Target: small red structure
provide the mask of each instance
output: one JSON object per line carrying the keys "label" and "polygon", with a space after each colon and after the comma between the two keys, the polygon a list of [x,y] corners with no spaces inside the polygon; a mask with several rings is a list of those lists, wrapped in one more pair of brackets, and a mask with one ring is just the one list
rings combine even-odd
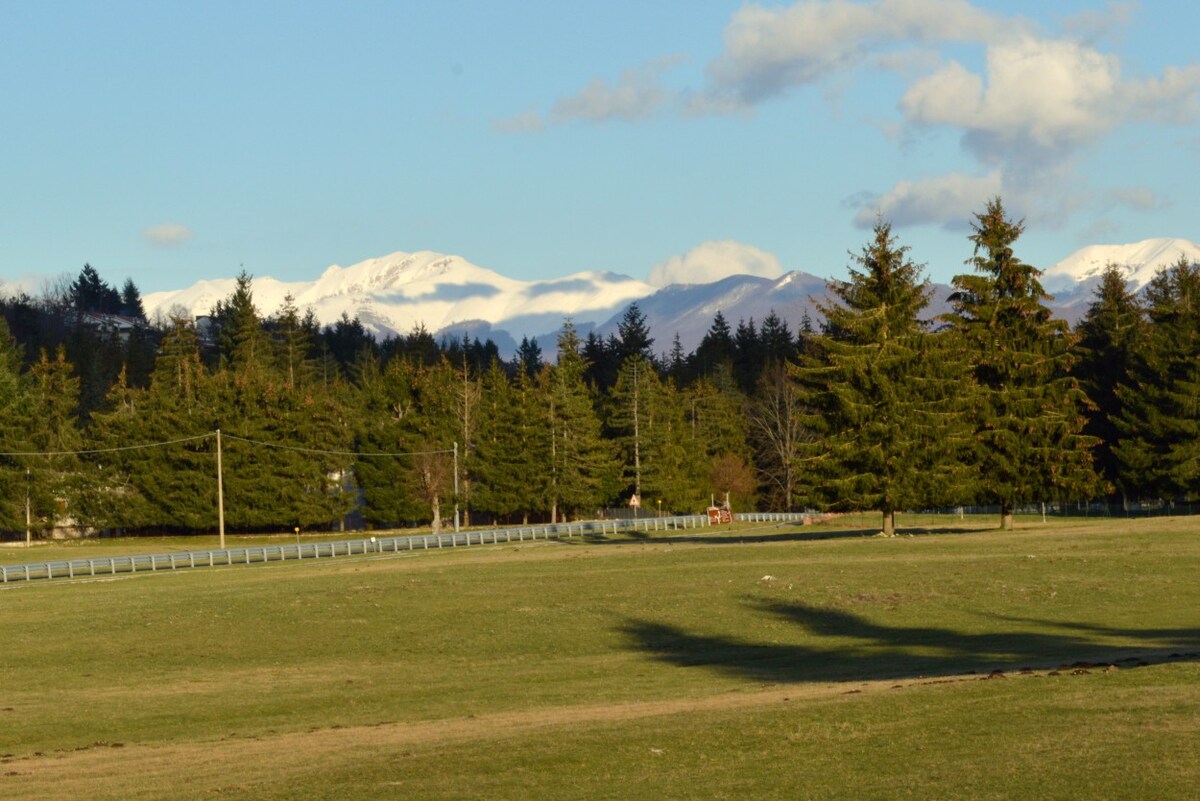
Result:
{"label": "small red structure", "polygon": [[711,525],[727,524],[732,523],[732,513],[730,509],[726,507],[720,507],[712,506],[707,509],[708,518]]}

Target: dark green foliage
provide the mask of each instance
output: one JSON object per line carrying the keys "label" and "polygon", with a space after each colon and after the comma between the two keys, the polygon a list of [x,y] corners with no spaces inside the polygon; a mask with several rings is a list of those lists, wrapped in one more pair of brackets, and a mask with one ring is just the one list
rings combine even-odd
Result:
{"label": "dark green foliage", "polygon": [[1002,524],[1010,527],[1012,511],[1017,505],[1050,500],[1066,501],[1087,498],[1103,489],[1092,467],[1091,451],[1096,441],[1082,434],[1087,399],[1070,373],[1073,339],[1064,322],[1054,319],[1044,303],[1048,299],[1038,279],[1040,272],[1015,256],[1012,247],[1023,231],[1023,224],[1009,220],[998,197],[972,223],[975,274],[955,277],[953,324],[972,363],[979,392],[975,412],[976,446],[972,459],[978,475],[980,500],[1001,506]]}
{"label": "dark green foliage", "polygon": [[965,365],[943,346],[947,337],[926,334],[920,315],[929,303],[929,285],[920,277],[924,268],[908,259],[908,248],[896,245],[889,224],[879,221],[872,239],[854,259],[849,281],[829,284],[834,301],[821,307],[827,322],[827,335],[819,340],[820,356],[806,356],[793,373],[800,387],[804,426],[818,436],[801,448],[802,495],[816,506],[847,511],[881,510],[885,534],[894,533],[894,512],[956,499],[946,491],[957,487],[965,495],[966,476],[960,458],[968,439],[962,403],[966,387]]}
{"label": "dark green foliage", "polygon": [[765,362],[764,353],[753,318],[748,321],[739,321],[733,337],[735,350],[734,367],[734,375],[743,392],[748,394],[752,392]]}
{"label": "dark green foliage", "polygon": [[175,442],[161,447],[131,449],[96,455],[91,459],[105,470],[106,486],[112,493],[107,502],[102,494],[91,506],[97,525],[106,528],[160,528],[189,531],[215,531],[218,522],[215,441],[209,437],[217,429],[213,406],[216,400],[213,384],[201,360],[195,329],[190,320],[176,319],[163,339],[162,348],[148,390],[136,391],[119,382],[110,394],[109,411],[93,416],[91,433],[99,448],[116,449],[154,443]]}
{"label": "dark green foliage", "polygon": [[692,436],[684,404],[674,385],[660,380],[652,364],[640,353],[626,358],[608,398],[606,426],[608,437],[617,447],[623,467],[624,488],[620,495],[624,501],[636,494],[647,507],[669,511],[699,511],[708,495],[704,444]]}
{"label": "dark green foliage", "polygon": [[544,420],[550,432],[550,479],[547,493],[552,520],[569,519],[572,513],[589,515],[615,495],[619,486],[619,472],[609,444],[601,437],[601,424],[594,407],[592,394],[583,380],[588,365],[579,351],[580,344],[573,325],[567,320],[559,336],[557,364],[542,376],[541,390],[547,404]]}
{"label": "dark green foliage", "polygon": [[475,509],[491,513],[503,519],[518,519],[524,522],[547,509],[547,492],[549,485],[550,442],[548,429],[544,424],[544,400],[524,369],[518,371],[512,383],[496,361],[483,378],[479,428],[472,457],[472,502]]}
{"label": "dark green foliage", "polygon": [[626,360],[635,356],[640,356],[648,361],[653,361],[652,346],[654,342],[644,314],[636,302],[628,306],[618,324],[614,356],[618,365],[623,365]]}
{"label": "dark green foliage", "polygon": [[97,271],[89,264],[85,264],[76,280],[71,283],[69,289],[69,298],[72,308],[78,313],[90,313],[119,314],[124,313],[121,294],[101,279]]}
{"label": "dark green foliage", "polygon": [[1086,316],[1076,327],[1078,360],[1071,370],[1093,405],[1088,412],[1084,432],[1097,440],[1094,456],[1097,471],[1114,488],[1124,493],[1137,488],[1123,474],[1113,448],[1120,439],[1117,421],[1124,407],[1119,395],[1133,393],[1131,371],[1138,351],[1143,345],[1145,327],[1140,304],[1128,289],[1121,268],[1110,264],[1104,272]]}
{"label": "dark green foliage", "polygon": [[603,393],[608,391],[616,381],[620,363],[615,335],[607,341],[594,331],[590,331],[581,346],[581,354],[585,364],[584,381],[596,391]]}
{"label": "dark green foliage", "polygon": [[[884,223],[852,264],[849,281],[833,282],[818,336],[806,315],[794,333],[776,313],[731,327],[720,312],[694,353],[686,353],[677,334],[658,364],[644,313],[633,303],[607,339],[591,332],[582,344],[569,322],[561,332],[558,363],[546,366],[538,343],[525,337],[512,363],[502,363],[494,343],[464,336],[439,343],[422,327],[378,344],[360,321],[347,316],[325,328],[290,298],[266,321],[254,306],[250,276],[242,272],[233,293],[213,308],[218,343],[200,344],[190,319],[115,336],[105,330],[112,313],[143,316],[140,293],[130,280],[118,294],[90,266],[39,298],[0,298],[0,362],[0,452],[91,449],[96,453],[0,457],[0,529],[23,530],[25,491],[29,488],[38,530],[66,524],[125,530],[212,531],[216,526],[216,437],[223,431],[228,526],[233,530],[336,526],[353,507],[372,525],[422,523],[476,510],[503,521],[587,516],[638,491],[651,510],[692,511],[729,493],[737,507],[872,509],[891,511],[974,499],[1003,506],[1080,498],[1116,489],[1129,496],[1200,497],[1200,311],[1200,268],[1181,263],[1154,280],[1143,311],[1111,269],[1075,338],[1047,310],[1037,271],[1012,256],[1022,225],[1007,220],[998,199],[974,220],[974,275],[958,276],[949,329],[932,334],[921,319],[929,290]],[[457,496],[452,450],[458,444]],[[1093,455],[1106,481],[1095,478]]]}
{"label": "dark green foliage", "polygon": [[[21,373],[22,356],[20,347],[11,336],[6,321],[0,316],[0,452],[9,453],[30,451],[32,447],[28,438],[31,412],[26,384]],[[25,524],[25,493],[29,485],[26,479],[26,471],[30,461],[24,457],[7,455],[0,457],[0,529],[11,530],[23,529]]]}
{"label": "dark green foliage", "polygon": [[1115,423],[1119,436],[1112,449],[1120,468],[1121,486],[1134,492],[1168,498],[1200,498],[1200,266],[1182,260],[1155,277],[1145,291],[1145,306],[1150,325],[1137,342],[1130,364],[1128,384],[1119,385],[1115,391],[1121,406]]}
{"label": "dark green foliage", "polygon": [[532,379],[538,374],[544,365],[541,347],[537,343],[536,339],[530,339],[523,336],[517,352],[514,364],[515,368],[524,371],[527,378]]}
{"label": "dark green foliage", "polygon": [[694,372],[699,375],[707,375],[723,367],[731,371],[736,357],[736,346],[729,326],[723,314],[717,310],[711,325],[693,355]]}
{"label": "dark green foliage", "polygon": [[74,452],[82,449],[83,437],[77,425],[77,410],[79,382],[72,374],[72,367],[66,358],[65,349],[60,347],[52,358],[44,350],[28,374],[28,397],[27,440],[29,449],[46,455],[27,457],[26,467],[31,473],[30,495],[36,528],[48,529],[75,519],[83,478],[80,459]]}
{"label": "dark green foliage", "polygon": [[408,453],[414,448],[413,417],[416,413],[416,367],[406,359],[392,359],[381,372],[375,359],[363,361],[358,377],[358,436],[355,447],[358,452],[354,465],[365,500],[364,514],[369,521],[380,524],[393,524],[425,518],[425,511],[409,485],[410,464]]}
{"label": "dark green foliage", "polygon": [[760,351],[764,367],[769,364],[781,364],[795,358],[797,354],[797,342],[786,323],[772,310],[763,321],[760,330]]}
{"label": "dark green foliage", "polygon": [[146,318],[140,292],[132,279],[125,279],[120,295],[121,302],[120,307],[120,314],[131,317],[145,324]]}

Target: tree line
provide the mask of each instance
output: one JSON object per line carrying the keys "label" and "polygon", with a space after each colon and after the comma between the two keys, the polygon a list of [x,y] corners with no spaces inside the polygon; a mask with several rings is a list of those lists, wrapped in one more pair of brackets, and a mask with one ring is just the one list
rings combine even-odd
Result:
{"label": "tree line", "polygon": [[[1050,313],[1037,269],[1021,261],[1014,248],[1023,230],[996,197],[972,218],[970,273],[955,277],[950,314],[929,319],[930,283],[883,219],[851,262],[846,280],[832,280],[818,320],[785,321],[775,314],[731,326],[719,312],[697,349],[685,354],[677,336],[660,351],[636,303],[607,339],[564,322],[552,360],[529,338],[507,362],[492,342],[466,338],[438,341],[422,328],[377,342],[356,319],[322,327],[290,299],[267,317],[254,305],[251,277],[244,273],[201,328],[183,313],[149,324],[132,281],[117,293],[89,266],[46,298],[10,297],[0,303],[0,528],[11,532],[68,525],[104,530],[189,532],[213,530],[216,520],[215,436],[221,430],[227,526],[245,531],[338,526],[358,517],[370,526],[440,523],[454,504],[470,523],[573,519],[638,498],[646,512],[697,512],[714,501],[749,508],[880,511],[884,532],[893,532],[896,511],[980,503],[999,506],[1005,527],[1022,504],[1114,497],[1193,498],[1199,493],[1200,267],[1182,261],[1161,273],[1140,297],[1131,294],[1115,264],[1106,272],[1086,316],[1074,330]],[[97,328],[95,314],[120,315],[137,323],[119,337]]]}

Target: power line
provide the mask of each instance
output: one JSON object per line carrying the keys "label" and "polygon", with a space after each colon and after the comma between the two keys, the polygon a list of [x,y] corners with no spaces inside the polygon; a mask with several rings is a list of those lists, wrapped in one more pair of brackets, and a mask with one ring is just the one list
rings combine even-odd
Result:
{"label": "power line", "polygon": [[38,451],[0,452],[0,457],[25,457],[48,456],[87,455],[120,452],[125,451],[140,450],[214,438],[215,432],[191,437],[159,442],[99,449],[92,449],[61,451]]}
{"label": "power line", "polygon": [[[307,448],[257,440],[223,432],[224,438],[258,446],[316,455],[344,456],[357,458],[378,457],[406,457],[426,455],[447,455],[455,453],[451,449],[405,452],[373,452],[332,450]],[[54,451],[22,451],[0,452],[0,457],[39,457],[92,455],[150,449],[210,439],[216,436],[215,431],[205,434],[171,440],[133,445],[89,449]]]}
{"label": "power line", "polygon": [[402,457],[428,455],[453,454],[455,452],[450,449],[407,452],[371,452],[330,450],[307,448],[252,439],[231,434],[223,431],[222,435],[225,439],[234,440],[264,447],[272,448],[316,455],[325,455],[359,457]]}

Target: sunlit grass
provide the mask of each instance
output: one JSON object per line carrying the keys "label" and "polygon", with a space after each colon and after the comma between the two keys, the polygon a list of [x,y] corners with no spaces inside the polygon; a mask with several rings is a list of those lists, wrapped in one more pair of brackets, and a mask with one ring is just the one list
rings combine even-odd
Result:
{"label": "sunlit grass", "polygon": [[[771,525],[639,535],[147,574],[95,581],[17,583],[0,590],[0,632],[5,664],[0,717],[8,797],[240,798],[652,798],[1079,797],[1177,797],[1200,778],[1200,766],[1183,745],[1199,735],[1200,532],[1192,519],[1024,521],[1015,533],[918,519],[898,521],[913,536],[874,537],[875,516],[801,528]],[[67,552],[132,546],[116,540],[55,546]],[[996,669],[1010,678],[984,681]]]}

